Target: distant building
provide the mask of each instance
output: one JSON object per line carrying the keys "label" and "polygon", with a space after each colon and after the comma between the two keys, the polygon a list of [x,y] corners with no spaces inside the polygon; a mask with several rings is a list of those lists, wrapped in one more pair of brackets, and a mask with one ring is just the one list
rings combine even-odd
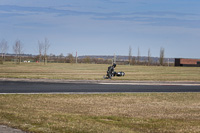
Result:
{"label": "distant building", "polygon": [[179,58],[175,58],[175,66],[182,66],[195,67],[200,67],[200,59],[189,59]]}

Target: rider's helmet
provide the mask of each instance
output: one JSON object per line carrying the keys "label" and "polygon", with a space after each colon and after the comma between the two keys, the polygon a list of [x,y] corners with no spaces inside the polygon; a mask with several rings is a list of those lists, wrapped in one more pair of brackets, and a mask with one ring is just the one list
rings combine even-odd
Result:
{"label": "rider's helmet", "polygon": [[113,65],[114,69],[116,66],[116,64],[114,62]]}

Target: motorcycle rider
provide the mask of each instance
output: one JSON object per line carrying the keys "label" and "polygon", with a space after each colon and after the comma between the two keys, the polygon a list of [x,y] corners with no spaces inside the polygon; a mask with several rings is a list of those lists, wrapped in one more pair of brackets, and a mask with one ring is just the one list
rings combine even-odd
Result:
{"label": "motorcycle rider", "polygon": [[107,75],[108,79],[111,79],[114,75],[115,77],[116,71],[115,73],[114,69],[116,66],[116,64],[114,62],[113,65],[108,67]]}

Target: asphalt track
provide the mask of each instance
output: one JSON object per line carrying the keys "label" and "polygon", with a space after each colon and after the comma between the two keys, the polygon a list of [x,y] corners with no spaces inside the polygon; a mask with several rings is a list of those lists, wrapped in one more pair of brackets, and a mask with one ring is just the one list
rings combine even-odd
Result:
{"label": "asphalt track", "polygon": [[200,92],[200,83],[196,84],[197,83],[182,83],[184,82],[179,83],[157,82],[156,83],[152,82],[130,82],[126,83],[122,82],[92,82],[59,82],[61,83],[56,82],[52,82],[26,81],[0,81],[0,94],[5,94],[18,93],[22,94],[53,93],[126,93],[147,92]]}

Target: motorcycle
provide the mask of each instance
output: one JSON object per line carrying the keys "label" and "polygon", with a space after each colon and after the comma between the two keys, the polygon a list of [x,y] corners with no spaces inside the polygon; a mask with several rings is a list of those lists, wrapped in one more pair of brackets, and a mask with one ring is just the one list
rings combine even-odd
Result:
{"label": "motorcycle", "polygon": [[[121,72],[123,71],[119,72],[113,72],[111,75],[111,77],[117,76],[118,77],[125,76],[125,72]],[[105,74],[103,77],[105,79],[109,79],[108,72],[106,76]],[[110,79],[111,79],[111,78],[110,77]]]}

